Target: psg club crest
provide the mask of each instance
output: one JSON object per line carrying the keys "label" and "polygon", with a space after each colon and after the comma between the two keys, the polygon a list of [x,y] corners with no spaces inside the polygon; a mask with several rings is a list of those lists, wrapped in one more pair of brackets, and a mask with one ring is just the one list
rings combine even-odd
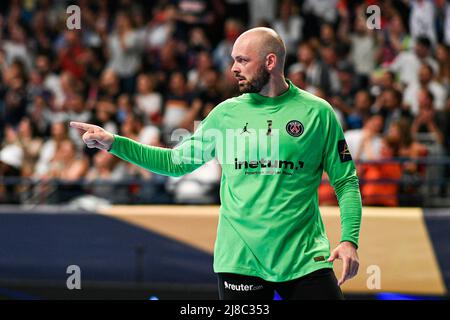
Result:
{"label": "psg club crest", "polygon": [[303,134],[304,130],[304,126],[303,125],[300,121],[296,120],[292,120],[288,122],[286,126],[286,130],[290,135],[294,137],[298,137]]}

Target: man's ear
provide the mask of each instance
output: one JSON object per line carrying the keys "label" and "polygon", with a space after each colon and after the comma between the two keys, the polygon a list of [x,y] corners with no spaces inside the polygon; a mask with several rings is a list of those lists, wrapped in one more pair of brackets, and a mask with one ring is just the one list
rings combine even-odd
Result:
{"label": "man's ear", "polygon": [[273,71],[271,70],[275,69],[277,62],[277,58],[275,54],[273,53],[269,53],[266,57],[266,67],[268,71]]}

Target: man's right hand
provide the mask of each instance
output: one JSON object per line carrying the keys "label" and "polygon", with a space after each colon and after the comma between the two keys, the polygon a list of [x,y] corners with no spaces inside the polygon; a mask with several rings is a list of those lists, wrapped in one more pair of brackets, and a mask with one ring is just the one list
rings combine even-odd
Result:
{"label": "man's right hand", "polygon": [[79,122],[74,122],[70,122],[70,126],[79,130],[82,135],[82,139],[88,148],[97,148],[103,150],[109,150],[114,142],[114,135],[111,133],[98,126],[90,124]]}

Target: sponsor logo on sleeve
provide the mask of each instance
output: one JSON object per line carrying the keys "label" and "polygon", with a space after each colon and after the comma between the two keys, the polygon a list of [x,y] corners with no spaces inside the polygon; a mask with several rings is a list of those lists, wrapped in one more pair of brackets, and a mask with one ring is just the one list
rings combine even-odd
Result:
{"label": "sponsor logo on sleeve", "polygon": [[352,160],[352,158],[350,152],[350,151],[346,142],[345,139],[338,141],[338,151],[341,163],[342,162],[346,162]]}

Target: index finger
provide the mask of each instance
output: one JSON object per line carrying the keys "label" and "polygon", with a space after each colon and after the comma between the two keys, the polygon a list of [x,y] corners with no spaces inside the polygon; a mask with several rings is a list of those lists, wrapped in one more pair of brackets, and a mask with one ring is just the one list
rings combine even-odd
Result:
{"label": "index finger", "polygon": [[75,128],[80,129],[87,131],[87,130],[95,128],[93,127],[95,126],[86,123],[71,121],[70,124],[70,126]]}

